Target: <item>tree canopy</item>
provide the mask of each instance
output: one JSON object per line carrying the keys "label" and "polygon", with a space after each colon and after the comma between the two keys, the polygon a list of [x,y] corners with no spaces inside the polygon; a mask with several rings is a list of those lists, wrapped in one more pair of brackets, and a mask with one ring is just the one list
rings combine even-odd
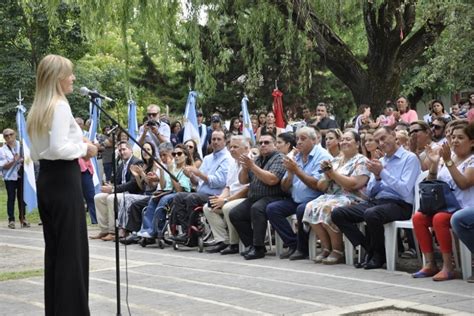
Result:
{"label": "tree canopy", "polygon": [[[96,88],[120,101],[112,108],[123,121],[127,99],[134,98],[142,111],[150,103],[167,104],[175,116],[182,115],[189,87],[199,92],[199,106],[207,113],[218,111],[229,117],[237,114],[240,109],[240,100],[245,92],[249,97],[251,113],[269,109],[272,101],[271,93],[276,83],[284,95],[284,106],[297,112],[304,103],[312,108],[319,102],[331,103],[338,117],[346,118],[354,114],[356,106],[363,103],[371,105],[376,112],[381,110],[387,99],[392,99],[401,93],[407,94],[415,101],[472,87],[473,62],[469,55],[473,48],[473,14],[468,1],[380,0],[325,1],[317,0],[242,0],[228,1],[222,0],[154,1],[132,0],[101,1],[89,0],[48,1],[30,0],[6,0],[0,11],[4,26],[0,32],[1,49],[0,68],[0,105],[4,127],[12,121],[18,88],[24,91],[27,104],[31,104],[34,91],[34,71],[39,59],[47,53],[58,53],[70,58],[76,65],[77,86]],[[73,94],[71,104],[78,115],[87,115],[86,101]]]}

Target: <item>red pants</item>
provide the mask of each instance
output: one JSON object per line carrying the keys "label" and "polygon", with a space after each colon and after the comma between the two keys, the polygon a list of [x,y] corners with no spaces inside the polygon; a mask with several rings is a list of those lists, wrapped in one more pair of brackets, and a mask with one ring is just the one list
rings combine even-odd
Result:
{"label": "red pants", "polygon": [[415,234],[420,246],[422,253],[433,253],[433,244],[432,235],[429,229],[431,226],[434,231],[442,253],[452,253],[452,241],[450,229],[450,220],[453,213],[443,212],[439,212],[433,216],[428,216],[418,211],[414,214],[412,218]]}

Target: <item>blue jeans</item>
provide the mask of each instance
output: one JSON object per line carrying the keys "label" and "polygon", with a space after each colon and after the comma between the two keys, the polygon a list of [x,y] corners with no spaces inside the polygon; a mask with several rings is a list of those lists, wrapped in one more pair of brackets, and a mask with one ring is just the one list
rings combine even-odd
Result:
{"label": "blue jeans", "polygon": [[472,252],[474,252],[474,207],[468,207],[455,212],[451,218],[451,226],[456,235],[468,248]]}
{"label": "blue jeans", "polygon": [[95,194],[95,190],[93,182],[93,176],[87,169],[86,171],[81,173],[81,179],[83,195],[87,205],[87,207],[91,221],[92,224],[97,224],[96,212],[94,198]]}
{"label": "blue jeans", "polygon": [[163,229],[166,222],[166,206],[171,203],[176,193],[172,193],[162,197],[159,200],[153,197],[150,199],[142,217],[142,224],[141,229],[139,233],[148,233],[152,237],[156,237]]}
{"label": "blue jeans", "polygon": [[267,217],[271,224],[277,232],[287,247],[293,248],[297,248],[297,236],[294,232],[287,218],[289,216],[296,214],[296,210],[299,205],[290,198],[285,199],[269,203],[266,208]]}

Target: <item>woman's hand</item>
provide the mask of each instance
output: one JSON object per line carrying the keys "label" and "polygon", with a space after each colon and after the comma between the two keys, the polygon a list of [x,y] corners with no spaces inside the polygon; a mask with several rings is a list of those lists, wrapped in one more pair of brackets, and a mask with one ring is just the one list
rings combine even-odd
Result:
{"label": "woman's hand", "polygon": [[451,159],[451,150],[448,143],[444,143],[439,150],[439,154],[443,159],[444,162],[450,161]]}
{"label": "woman's hand", "polygon": [[94,145],[91,143],[87,143],[87,151],[86,156],[82,157],[87,160],[93,157],[97,156],[98,152],[98,148]]}
{"label": "woman's hand", "polygon": [[439,164],[440,156],[440,149],[436,148],[437,149],[433,149],[430,145],[426,145],[425,148],[426,155],[428,158],[431,164],[437,165]]}

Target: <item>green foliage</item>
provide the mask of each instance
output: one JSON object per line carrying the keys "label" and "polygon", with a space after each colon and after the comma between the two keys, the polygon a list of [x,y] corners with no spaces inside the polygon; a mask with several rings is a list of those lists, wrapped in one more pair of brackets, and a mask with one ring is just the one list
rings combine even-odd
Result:
{"label": "green foliage", "polygon": [[23,103],[27,106],[32,103],[35,83],[34,79],[36,67],[42,57],[49,53],[55,53],[67,56],[73,60],[80,59],[87,51],[89,47],[85,44],[86,40],[82,33],[79,21],[80,15],[80,7],[67,5],[63,3],[57,6],[57,9],[53,15],[60,23],[55,26],[51,26],[49,8],[41,1],[29,1],[5,0],[0,8],[0,17],[4,25],[0,33],[0,84],[2,88],[0,92],[0,127],[15,126],[14,120],[16,109],[18,92],[20,88],[25,99]]}

